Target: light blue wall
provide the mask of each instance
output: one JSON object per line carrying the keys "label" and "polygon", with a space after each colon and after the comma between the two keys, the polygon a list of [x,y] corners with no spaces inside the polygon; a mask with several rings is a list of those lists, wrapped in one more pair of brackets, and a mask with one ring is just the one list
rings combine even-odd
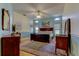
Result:
{"label": "light blue wall", "polygon": [[[33,22],[35,25],[35,27],[42,27],[43,22],[50,21],[50,26],[53,27],[54,21],[53,22],[53,17],[45,17],[47,18],[35,19],[34,18]],[[33,29],[33,33],[37,32],[36,31],[34,27]],[[40,21],[38,22],[40,23],[35,23],[36,20]]]}
{"label": "light blue wall", "polygon": [[[13,12],[12,5],[10,4],[4,3],[0,3],[0,38],[2,35],[6,35],[12,32],[12,24],[13,16]],[[10,31],[2,31],[2,8],[8,9],[10,17]],[[0,41],[0,56],[1,54],[1,39]]]}
{"label": "light blue wall", "polygon": [[25,38],[26,37],[30,37],[30,32],[21,32],[21,37]]}
{"label": "light blue wall", "polygon": [[[11,33],[12,31],[12,25],[13,13],[12,5],[7,3],[0,3],[0,36],[6,34],[4,35]],[[2,8],[4,8],[8,10],[9,11],[10,19],[10,31],[2,31]]]}
{"label": "light blue wall", "polygon": [[75,56],[79,56],[79,36],[77,35],[72,35],[71,38],[71,55]]}
{"label": "light blue wall", "polygon": [[[39,27],[43,26],[42,25],[42,22],[50,21],[50,27],[54,27],[55,28],[54,26],[55,24],[59,24],[60,26],[60,33],[62,33],[62,16],[57,16],[55,17],[56,16],[50,17],[49,17],[38,19],[34,19],[34,21],[37,20],[40,22],[37,24],[35,24]],[[55,18],[60,18],[60,21],[55,21]],[[34,28],[33,33],[35,33],[35,29]],[[55,30],[56,29],[54,29],[54,30]]]}

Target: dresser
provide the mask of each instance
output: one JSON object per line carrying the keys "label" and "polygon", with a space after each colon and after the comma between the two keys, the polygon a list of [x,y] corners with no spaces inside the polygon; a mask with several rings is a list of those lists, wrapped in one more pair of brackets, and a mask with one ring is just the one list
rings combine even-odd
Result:
{"label": "dresser", "polygon": [[56,38],[56,43],[55,52],[56,54],[56,50],[59,49],[65,50],[68,56],[68,36],[64,35],[57,35]]}
{"label": "dresser", "polygon": [[20,36],[12,36],[8,35],[10,36],[5,36],[1,37],[1,55],[4,56],[19,56],[20,44]]}

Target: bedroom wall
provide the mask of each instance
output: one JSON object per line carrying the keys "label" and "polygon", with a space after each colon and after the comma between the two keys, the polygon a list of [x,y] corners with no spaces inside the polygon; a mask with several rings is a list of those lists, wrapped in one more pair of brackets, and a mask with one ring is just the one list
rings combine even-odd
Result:
{"label": "bedroom wall", "polygon": [[30,32],[30,19],[29,21],[28,17],[16,12],[13,12],[13,19],[14,17],[13,24],[17,25],[16,26],[16,32],[21,32],[23,38],[24,37],[28,37]]}
{"label": "bedroom wall", "polygon": [[[12,25],[13,13],[12,5],[8,3],[4,4],[6,3],[0,3],[0,36],[6,34],[4,35],[11,33],[12,31]],[[2,17],[2,8],[8,9],[10,16],[10,31],[2,31],[2,19],[1,21]]]}
{"label": "bedroom wall", "polygon": [[[5,3],[0,3],[0,38],[2,35],[10,34],[12,32],[13,9],[12,9],[12,5],[7,3],[5,4]],[[2,31],[2,8],[8,9],[10,15],[10,31]],[[1,43],[0,43],[0,55],[1,55]],[[1,42],[1,41],[0,41]]]}
{"label": "bedroom wall", "polygon": [[[56,33],[56,30],[59,30],[60,34],[61,34],[62,27],[61,29],[62,25],[61,26],[62,21],[62,16],[54,16],[50,17],[52,16],[44,18],[38,19],[34,19],[39,21],[36,25],[39,27],[43,27],[43,23],[49,21],[50,27],[53,27],[54,28],[53,32],[55,36],[54,29]],[[59,20],[54,20],[57,18],[59,18]],[[60,26],[57,26],[58,25]],[[34,32],[35,32],[35,31],[34,30]]]}
{"label": "bedroom wall", "polygon": [[63,15],[62,19],[63,19],[62,23],[63,25],[62,29],[64,29],[65,19],[66,21],[69,17],[71,20],[71,54],[74,55],[79,55],[79,26],[78,28],[79,24],[79,4],[76,3],[72,4],[74,3],[70,4],[72,3],[68,4],[65,4],[64,9]]}

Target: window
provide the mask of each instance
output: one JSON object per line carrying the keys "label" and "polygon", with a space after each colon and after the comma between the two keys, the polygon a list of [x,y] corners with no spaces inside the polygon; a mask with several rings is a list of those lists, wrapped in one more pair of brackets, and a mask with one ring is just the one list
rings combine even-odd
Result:
{"label": "window", "polygon": [[59,24],[54,24],[54,29],[60,29],[61,27],[61,25]]}
{"label": "window", "polygon": [[55,35],[56,35],[60,34],[60,30],[55,30]]}
{"label": "window", "polygon": [[55,17],[54,20],[54,27],[55,35],[61,34],[62,28],[61,29],[62,24],[61,26],[62,22],[62,21],[61,17]]}

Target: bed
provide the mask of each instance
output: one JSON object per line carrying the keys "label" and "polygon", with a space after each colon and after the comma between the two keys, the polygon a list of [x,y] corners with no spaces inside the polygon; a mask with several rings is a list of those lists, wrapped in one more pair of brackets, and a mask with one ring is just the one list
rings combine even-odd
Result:
{"label": "bed", "polygon": [[53,28],[52,27],[48,28],[46,28],[42,27],[44,28],[39,28],[39,32],[37,33],[32,33],[30,37],[31,37],[31,40],[42,42],[44,42],[49,43],[51,38],[54,36],[52,36],[53,32]]}

